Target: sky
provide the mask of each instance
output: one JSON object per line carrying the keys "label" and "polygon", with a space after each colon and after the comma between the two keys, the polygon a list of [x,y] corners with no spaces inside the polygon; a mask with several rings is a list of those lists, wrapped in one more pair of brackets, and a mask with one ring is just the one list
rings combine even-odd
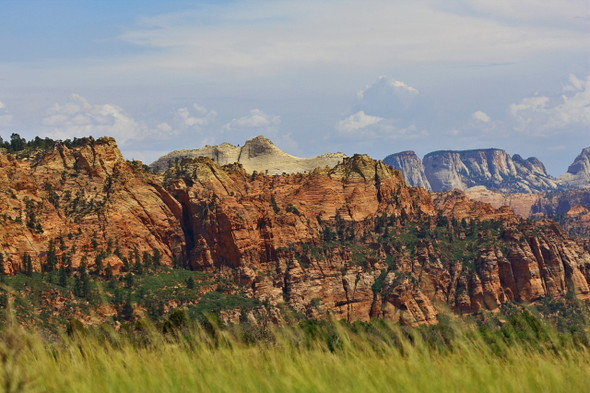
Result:
{"label": "sky", "polygon": [[258,135],[264,135],[289,154],[306,157],[328,152],[365,153],[377,159],[405,150],[413,150],[421,157],[434,150],[457,150],[496,147],[525,158],[535,156],[545,163],[549,173],[558,177],[584,148],[590,146],[590,3],[586,0],[417,0],[309,1],[305,0],[201,1],[0,0],[0,135],[7,141],[13,131],[28,139],[38,136],[59,139],[106,135],[115,137],[126,159],[137,159],[149,163],[171,150],[195,148],[225,142],[240,144]]}

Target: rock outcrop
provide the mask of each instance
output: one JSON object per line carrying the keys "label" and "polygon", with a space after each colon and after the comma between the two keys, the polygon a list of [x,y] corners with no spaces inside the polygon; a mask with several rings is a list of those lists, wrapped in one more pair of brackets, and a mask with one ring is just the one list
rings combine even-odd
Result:
{"label": "rock outcrop", "polygon": [[287,173],[287,174],[312,171],[316,168],[332,167],[341,162],[346,155],[339,153],[328,153],[310,158],[301,158],[292,156],[282,151],[268,139],[262,136],[247,141],[242,147],[224,143],[220,145],[212,146],[208,145],[202,148],[189,150],[180,150],[174,151],[158,159],[149,166],[154,170],[160,172],[164,171],[177,160],[188,158],[206,157],[212,159],[216,164],[223,165],[237,163],[241,164],[247,173],[257,172],[272,175]]}
{"label": "rock outcrop", "polygon": [[117,271],[123,263],[122,258],[133,261],[133,255],[157,252],[163,264],[169,264],[174,256],[183,256],[184,238],[180,222],[181,206],[160,184],[156,177],[145,172],[138,163],[125,162],[113,138],[103,138],[96,140],[90,138],[79,141],[77,146],[71,148],[58,144],[47,151],[39,151],[22,159],[10,154],[0,154],[0,251],[4,253],[5,271],[13,273],[21,269],[24,253],[31,257],[34,270],[41,271],[41,265],[47,263],[49,252],[56,254],[57,263],[71,263],[75,269],[84,259],[89,267],[93,267],[97,256],[103,253],[117,253],[106,261]]}
{"label": "rock outcrop", "polygon": [[517,214],[522,217],[534,219],[549,218],[556,221],[573,236],[579,236],[590,239],[590,190],[575,190],[545,193],[528,194],[520,193],[504,193],[488,190],[484,187],[478,186],[466,190],[465,194],[471,199],[487,203],[496,208],[503,206],[508,206]]}
{"label": "rock outcrop", "polygon": [[504,151],[499,149],[485,149],[483,150],[451,151],[438,151],[427,154],[423,159],[424,171],[433,191],[437,192],[449,190],[455,188],[463,190],[478,185],[482,185],[491,190],[507,192],[521,192],[528,193],[551,190],[556,190],[559,186],[555,179],[548,175],[542,163],[534,157],[524,160],[518,154],[511,157]]}
{"label": "rock outcrop", "polygon": [[589,293],[587,275],[590,265],[590,254],[552,222],[529,223],[519,218],[507,207],[495,209],[489,204],[472,201],[458,190],[436,195],[434,201],[422,187],[410,188],[403,181],[400,172],[368,157],[359,155],[346,159],[332,170],[317,170],[311,173],[280,176],[248,175],[238,164],[222,168],[207,159],[188,160],[183,162],[185,178],[170,182],[170,191],[190,214],[187,247],[193,268],[219,274],[242,284],[248,294],[273,304],[285,303],[298,312],[314,318],[327,315],[350,320],[367,320],[372,317],[381,317],[407,324],[435,323],[439,304],[445,304],[459,312],[477,312],[483,309],[494,310],[510,300],[529,302],[548,295],[564,296],[569,289],[584,297]]}
{"label": "rock outcrop", "polygon": [[572,164],[568,168],[567,172],[559,177],[558,179],[562,185],[570,188],[583,189],[590,187],[590,147],[587,147],[578,155]]}
{"label": "rock outcrop", "polygon": [[406,151],[390,155],[383,159],[383,162],[402,172],[405,182],[412,186],[419,186],[424,188],[428,191],[431,191],[431,186],[426,176],[422,162],[414,151]]}
{"label": "rock outcrop", "polygon": [[[585,299],[590,293],[590,246],[572,239],[553,221],[530,222],[518,217],[511,209],[470,200],[462,191],[454,190],[432,196],[421,187],[409,187],[398,170],[362,154],[347,158],[334,167],[277,176],[247,172],[240,163],[221,166],[208,158],[185,159],[174,164],[161,177],[147,173],[140,163],[124,162],[112,138],[85,139],[68,148],[63,144],[18,157],[12,154],[0,155],[0,204],[1,212],[0,245],[6,274],[21,270],[26,255],[31,257],[34,271],[72,264],[74,268],[84,262],[95,271],[110,265],[113,271],[129,271],[129,264],[139,265],[156,260],[167,265],[180,258],[193,269],[206,272],[223,292],[223,282],[231,282],[231,293],[255,298],[276,310],[283,305],[310,318],[334,317],[351,321],[380,317],[411,325],[436,323],[441,304],[462,314],[496,309],[508,301],[531,302],[548,295],[558,299],[571,292]],[[576,217],[588,214],[580,199],[567,212]]]}

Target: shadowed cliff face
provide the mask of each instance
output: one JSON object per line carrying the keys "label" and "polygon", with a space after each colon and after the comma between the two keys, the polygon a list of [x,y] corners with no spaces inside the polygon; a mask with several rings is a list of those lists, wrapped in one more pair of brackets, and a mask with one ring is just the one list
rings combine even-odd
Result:
{"label": "shadowed cliff face", "polygon": [[80,141],[79,146],[69,149],[63,145],[57,145],[47,151],[38,151],[25,158],[17,158],[13,155],[0,155],[0,208],[1,214],[0,245],[6,261],[5,266],[6,272],[15,272],[21,268],[23,254],[27,253],[32,259],[34,269],[40,271],[42,263],[46,263],[50,241],[55,245],[58,262],[71,261],[74,268],[85,258],[89,267],[93,265],[97,255],[107,251],[111,254],[116,250],[119,256],[112,255],[108,260],[115,270],[122,269],[122,257],[128,258],[129,254],[158,251],[162,258],[162,263],[169,263],[174,255],[181,256],[184,245],[184,238],[179,222],[182,212],[181,205],[165,190],[157,179],[132,163],[125,162],[112,138],[102,138],[98,140],[89,139]]}

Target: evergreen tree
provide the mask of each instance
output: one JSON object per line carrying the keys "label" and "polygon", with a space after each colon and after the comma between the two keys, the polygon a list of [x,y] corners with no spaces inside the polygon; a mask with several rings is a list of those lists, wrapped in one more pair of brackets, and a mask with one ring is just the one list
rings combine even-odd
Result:
{"label": "evergreen tree", "polygon": [[91,293],[90,288],[90,282],[87,270],[85,258],[83,258],[81,264],[79,268],[79,273],[75,280],[74,285],[74,294],[80,297],[89,298]]}
{"label": "evergreen tree", "polygon": [[64,263],[61,265],[65,265],[65,271],[68,277],[71,277],[73,273],[73,269],[71,257],[70,255],[67,255],[66,254]]}
{"label": "evergreen tree", "polygon": [[4,275],[5,273],[4,259],[4,255],[1,251],[0,254],[0,275]]}
{"label": "evergreen tree", "polygon": [[190,289],[194,289],[195,287],[195,282],[193,278],[194,277],[189,277],[186,281],[187,288]]}
{"label": "evergreen tree", "polygon": [[95,260],[95,274],[100,274],[100,273],[103,269],[103,264],[104,254],[102,253],[100,253],[96,255]]}
{"label": "evergreen tree", "polygon": [[108,263],[105,269],[105,275],[106,279],[110,280],[114,276],[112,268],[113,267],[109,264]]}
{"label": "evergreen tree", "polygon": [[153,251],[152,262],[154,266],[160,266],[161,264],[161,255],[160,251],[156,248],[154,248]]}
{"label": "evergreen tree", "polygon": [[144,251],[143,254],[143,262],[145,267],[148,268],[151,264],[151,256],[148,251]]}
{"label": "evergreen tree", "polygon": [[58,284],[63,287],[66,288],[67,286],[67,273],[66,268],[62,265],[59,270],[59,279]]}
{"label": "evergreen tree", "polygon": [[32,260],[30,256],[25,252],[23,255],[22,261],[23,269],[24,274],[28,276],[32,276],[33,271]]}
{"label": "evergreen tree", "polygon": [[125,320],[130,320],[133,316],[134,309],[131,300],[131,294],[128,294],[128,295],[123,304],[121,312],[121,317]]}
{"label": "evergreen tree", "polygon": [[46,263],[43,270],[47,272],[51,272],[54,271],[57,264],[57,257],[55,249],[55,245],[53,240],[49,241],[48,249],[46,257]]}

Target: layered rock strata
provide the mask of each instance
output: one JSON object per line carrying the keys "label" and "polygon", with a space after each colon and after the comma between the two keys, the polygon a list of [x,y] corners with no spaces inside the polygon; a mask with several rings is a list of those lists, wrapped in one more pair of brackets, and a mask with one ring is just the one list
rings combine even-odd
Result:
{"label": "layered rock strata", "polygon": [[4,271],[12,273],[21,270],[24,253],[31,257],[34,270],[41,271],[41,265],[47,262],[48,251],[56,254],[58,264],[69,260],[75,269],[84,260],[89,268],[93,266],[98,254],[117,251],[118,256],[112,255],[107,261],[116,271],[123,266],[122,257],[132,260],[134,255],[157,251],[160,255],[162,263],[169,264],[174,256],[183,256],[184,238],[180,221],[182,212],[180,204],[165,190],[155,176],[147,174],[138,164],[125,161],[112,138],[102,138],[95,141],[91,138],[79,141],[79,146],[70,148],[59,144],[47,151],[39,151],[23,158],[10,154],[0,154],[0,250],[4,255]]}

